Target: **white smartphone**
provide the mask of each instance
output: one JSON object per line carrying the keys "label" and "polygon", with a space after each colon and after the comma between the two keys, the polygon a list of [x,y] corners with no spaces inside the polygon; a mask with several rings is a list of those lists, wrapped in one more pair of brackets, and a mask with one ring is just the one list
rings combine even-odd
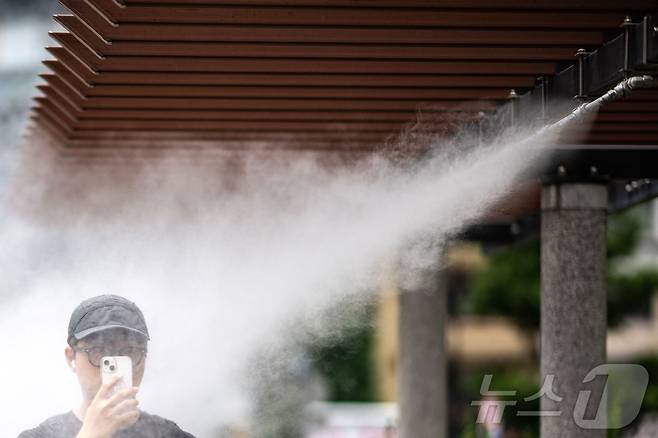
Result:
{"label": "white smartphone", "polygon": [[118,374],[123,377],[112,387],[111,394],[113,394],[120,390],[133,387],[132,370],[132,361],[130,357],[126,356],[107,356],[101,358],[101,375],[103,384],[107,382],[112,377]]}

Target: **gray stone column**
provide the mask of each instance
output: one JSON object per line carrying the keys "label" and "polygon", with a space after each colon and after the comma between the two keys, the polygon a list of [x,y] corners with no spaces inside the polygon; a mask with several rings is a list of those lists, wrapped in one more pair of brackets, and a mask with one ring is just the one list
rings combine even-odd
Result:
{"label": "gray stone column", "polygon": [[444,335],[447,310],[447,296],[445,277],[437,267],[422,272],[414,290],[401,290],[399,306],[399,346],[398,379],[398,398],[400,410],[399,438],[442,438],[447,437],[448,412],[447,407],[446,357]]}
{"label": "gray stone column", "polygon": [[[580,391],[590,389],[581,382],[590,370],[606,361],[607,296],[606,259],[607,185],[591,183],[564,183],[545,186],[542,191],[541,242],[541,367],[542,383],[547,382],[546,376],[554,375],[552,390],[558,397],[541,396],[541,438],[602,438],[606,436],[606,430],[581,429],[574,419],[574,406]],[[593,393],[585,417],[594,416],[600,397]],[[551,416],[548,411],[559,411],[561,415]]]}

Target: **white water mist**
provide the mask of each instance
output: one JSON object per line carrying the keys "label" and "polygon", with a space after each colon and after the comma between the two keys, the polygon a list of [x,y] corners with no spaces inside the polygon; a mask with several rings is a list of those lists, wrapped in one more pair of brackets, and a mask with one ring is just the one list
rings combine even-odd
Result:
{"label": "white water mist", "polygon": [[[476,219],[513,188],[520,173],[541,159],[542,146],[554,139],[541,137],[531,147],[523,141],[529,132],[506,133],[476,148],[468,134],[453,142],[433,142],[433,152],[415,164],[399,165],[377,154],[344,167],[326,166],[314,154],[260,153],[240,156],[229,188],[219,183],[223,176],[211,165],[164,159],[140,167],[128,166],[117,171],[110,167],[53,168],[61,174],[57,183],[17,178],[12,184],[17,191],[65,190],[69,195],[60,203],[36,195],[5,205],[0,233],[0,261],[3,279],[0,289],[0,343],[4,349],[0,373],[5,377],[0,411],[5,413],[1,426],[4,436],[12,436],[53,414],[70,410],[77,402],[80,390],[63,357],[68,319],[73,308],[84,298],[103,293],[117,293],[135,301],[144,311],[152,336],[146,373],[140,393],[143,409],[170,418],[199,437],[209,437],[219,424],[245,420],[250,404],[243,385],[255,350],[277,347],[288,320],[306,321],[313,331],[322,331],[319,317],[324,309],[351,293],[371,293],[377,283],[381,261],[420,241],[430,250]],[[430,251],[420,251],[405,259],[406,281],[413,281],[413,271],[433,262]],[[26,167],[39,167],[39,157],[24,156]],[[39,214],[30,213],[30,199],[40,199]],[[29,180],[38,188],[24,187]]]}

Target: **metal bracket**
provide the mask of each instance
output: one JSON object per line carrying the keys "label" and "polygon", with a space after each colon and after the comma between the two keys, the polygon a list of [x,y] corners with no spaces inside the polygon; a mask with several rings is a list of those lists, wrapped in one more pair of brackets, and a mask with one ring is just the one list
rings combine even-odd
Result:
{"label": "metal bracket", "polygon": [[653,61],[649,57],[655,50],[653,46],[655,36],[658,32],[658,26],[655,25],[653,16],[648,15],[643,18],[642,22],[637,24],[643,28],[641,30],[642,46],[641,70],[654,71],[658,66],[654,59]]}
{"label": "metal bracket", "polygon": [[517,92],[513,89],[511,89],[508,98],[511,104],[510,119],[510,125],[512,129],[515,129],[518,121],[519,115],[519,99],[520,97]]}
{"label": "metal bracket", "polygon": [[[628,15],[624,20],[620,27],[622,27],[624,31],[624,43],[623,66],[621,72],[624,76],[626,78],[630,77],[634,71],[631,65],[631,41],[632,37],[631,28],[634,26],[642,25],[639,23],[633,23],[630,17]],[[644,40],[644,48],[646,52],[646,45],[648,38]]]}
{"label": "metal bracket", "polygon": [[548,79],[542,76],[537,79],[538,84],[540,89],[540,117],[542,123],[546,123],[548,118],[547,105],[547,97]]}
{"label": "metal bracket", "polygon": [[589,97],[586,93],[585,88],[585,58],[591,53],[580,47],[575,55],[577,59],[578,71],[578,94],[573,98],[582,102],[587,101]]}
{"label": "metal bracket", "polygon": [[477,124],[478,136],[478,147],[481,147],[484,143],[484,128],[483,124],[485,121],[486,114],[482,111],[478,112]]}
{"label": "metal bracket", "polygon": [[551,169],[546,169],[540,178],[543,185],[550,185],[568,183],[590,183],[603,184],[608,183],[611,179],[609,175],[601,173],[596,165],[584,165],[581,163],[570,168],[564,162]]}

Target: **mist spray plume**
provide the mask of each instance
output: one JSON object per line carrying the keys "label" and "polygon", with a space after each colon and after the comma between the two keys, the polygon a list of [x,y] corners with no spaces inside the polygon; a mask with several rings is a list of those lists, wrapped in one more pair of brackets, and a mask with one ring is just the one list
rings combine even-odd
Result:
{"label": "mist spray plume", "polygon": [[[228,166],[202,162],[184,162],[168,156],[137,166],[66,166],[45,161],[36,144],[23,148],[23,168],[31,171],[14,177],[13,191],[22,195],[6,203],[0,237],[0,260],[3,276],[0,295],[0,340],[5,352],[0,370],[4,378],[2,404],[4,436],[12,436],[51,415],[71,409],[78,402],[78,385],[65,364],[63,353],[69,312],[84,298],[103,293],[118,293],[136,302],[144,311],[152,337],[145,377],[140,394],[142,408],[174,420],[199,437],[212,436],[218,424],[246,420],[251,403],[243,385],[260,371],[249,366],[254,351],[280,348],[288,321],[300,321],[299,333],[320,333],[329,325],[321,316],[324,310],[348,296],[369,297],[376,289],[382,261],[404,251],[401,279],[413,282],[414,272],[436,262],[433,251],[468,224],[477,220],[513,189],[523,171],[540,162],[555,132],[526,140],[536,128],[503,132],[482,144],[472,132],[462,132],[451,140],[438,139],[416,126],[403,133],[396,145],[398,151],[416,150],[419,142],[430,150],[419,160],[391,159],[389,151],[367,155],[345,166],[327,165],[325,154],[262,151],[232,156]],[[38,215],[24,213],[35,200],[41,203]]]}

